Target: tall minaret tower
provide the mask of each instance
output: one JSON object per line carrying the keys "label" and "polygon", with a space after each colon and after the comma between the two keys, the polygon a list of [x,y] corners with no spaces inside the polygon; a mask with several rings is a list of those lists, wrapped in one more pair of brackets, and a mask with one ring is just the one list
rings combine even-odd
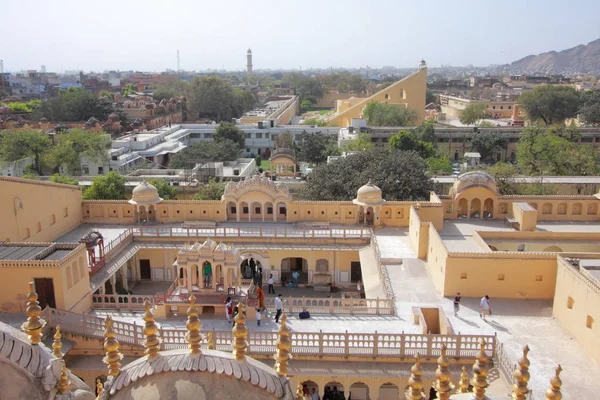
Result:
{"label": "tall minaret tower", "polygon": [[251,75],[252,77],[252,66],[253,68],[252,61],[252,53],[251,49],[248,49],[247,52],[247,74],[248,80],[249,82]]}

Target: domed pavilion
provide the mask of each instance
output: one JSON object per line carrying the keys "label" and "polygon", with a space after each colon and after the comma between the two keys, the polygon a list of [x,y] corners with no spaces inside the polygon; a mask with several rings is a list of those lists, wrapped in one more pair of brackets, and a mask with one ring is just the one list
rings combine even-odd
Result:
{"label": "domed pavilion", "polygon": [[381,206],[387,202],[382,197],[382,192],[380,188],[373,184],[369,180],[367,184],[359,188],[357,192],[357,197],[353,201],[353,203],[359,206],[359,221],[367,225],[372,225],[377,226],[381,225]]}
{"label": "domed pavilion", "polygon": [[155,221],[156,217],[156,205],[164,200],[160,197],[156,187],[144,181],[136,186],[132,192],[132,198],[128,202],[136,206],[136,222],[140,222]]}

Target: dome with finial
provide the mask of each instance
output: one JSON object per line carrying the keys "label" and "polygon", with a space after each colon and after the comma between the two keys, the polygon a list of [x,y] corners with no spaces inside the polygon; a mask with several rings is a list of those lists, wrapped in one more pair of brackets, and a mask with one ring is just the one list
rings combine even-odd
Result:
{"label": "dome with finial", "polygon": [[156,187],[144,181],[134,188],[132,192],[132,199],[128,201],[131,204],[143,205],[160,203],[163,199],[159,197],[158,191]]}
{"label": "dome with finial", "polygon": [[460,175],[450,190],[450,197],[455,198],[468,189],[478,187],[487,189],[497,195],[499,194],[494,176],[482,171],[472,171]]}
{"label": "dome with finial", "polygon": [[382,192],[380,188],[373,184],[369,180],[367,184],[359,188],[357,192],[357,198],[353,200],[354,204],[366,206],[374,206],[384,204],[386,201],[382,199]]}

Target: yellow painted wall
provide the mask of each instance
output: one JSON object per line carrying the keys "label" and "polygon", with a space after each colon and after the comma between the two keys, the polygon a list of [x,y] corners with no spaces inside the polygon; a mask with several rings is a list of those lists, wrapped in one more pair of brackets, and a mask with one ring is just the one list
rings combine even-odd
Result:
{"label": "yellow painted wall", "polygon": [[82,218],[82,211],[81,207],[82,197],[80,188],[76,186],[59,184],[9,177],[0,177],[0,241],[9,241],[13,242],[24,241],[44,242],[54,240],[79,225]]}
{"label": "yellow painted wall", "polygon": [[429,229],[427,256],[427,267],[429,271],[429,274],[436,288],[439,293],[444,293],[445,278],[446,270],[446,263],[448,255],[448,252],[435,228],[430,224]]}
{"label": "yellow painted wall", "polygon": [[[600,286],[595,282],[586,279],[583,273],[574,269],[563,258],[559,257],[556,291],[553,307],[553,315],[563,326],[584,348],[596,361],[600,363],[600,307]],[[591,328],[587,327],[588,316],[592,318],[594,322]]]}
{"label": "yellow painted wall", "polygon": [[425,103],[427,76],[427,69],[424,68],[408,76],[354,105],[342,112],[339,112],[328,121],[329,126],[342,126],[346,127],[350,125],[352,118],[361,118],[363,110],[368,102],[374,101],[397,105],[400,107],[407,107],[413,110],[417,113],[417,125],[423,122],[425,115]]}

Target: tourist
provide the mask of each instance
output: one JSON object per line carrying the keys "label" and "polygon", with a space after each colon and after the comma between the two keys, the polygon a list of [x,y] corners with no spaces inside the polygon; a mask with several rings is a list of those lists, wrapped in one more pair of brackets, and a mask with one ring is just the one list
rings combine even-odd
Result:
{"label": "tourist", "polygon": [[435,388],[433,383],[432,385],[429,392],[429,400],[437,399],[438,398],[436,389]]}
{"label": "tourist", "polygon": [[458,292],[453,301],[454,307],[454,315],[457,316],[460,308],[460,303],[461,299],[460,292]]}
{"label": "tourist", "polygon": [[486,315],[491,315],[490,300],[489,296],[487,295],[486,295],[481,299],[480,304],[480,316],[485,322],[486,320]]}
{"label": "tourist", "polygon": [[272,274],[270,274],[268,281],[268,293],[271,294],[275,294],[274,287],[274,279]]}
{"label": "tourist", "polygon": [[262,318],[261,310],[260,308],[256,308],[256,314],[257,326],[260,327]]}
{"label": "tourist", "polygon": [[203,271],[204,277],[204,288],[206,288],[210,287],[212,271],[212,267],[210,263],[209,262],[205,262]]}
{"label": "tourist", "polygon": [[283,310],[282,294],[279,294],[278,297],[275,298],[275,307],[276,311],[275,322],[278,323]]}
{"label": "tourist", "polygon": [[239,312],[239,304],[238,302],[238,306],[234,306],[233,309],[232,318],[234,328],[235,326],[235,319]]}
{"label": "tourist", "polygon": [[320,400],[319,396],[316,390],[317,389],[313,387],[312,389],[311,400]]}
{"label": "tourist", "polygon": [[299,275],[298,271],[294,271],[292,275],[293,288],[294,287],[298,287],[298,281]]}
{"label": "tourist", "polygon": [[257,289],[257,295],[259,303],[259,308],[260,310],[264,310],[265,306],[264,305],[265,296],[264,295],[264,291],[263,291],[261,286],[258,286]]}
{"label": "tourist", "polygon": [[309,396],[310,394],[309,390],[306,384],[303,384],[303,395],[305,396]]}
{"label": "tourist", "polygon": [[227,297],[226,302],[225,313],[226,311],[226,317],[229,323],[231,323],[231,320],[233,312],[233,306],[231,297]]}

